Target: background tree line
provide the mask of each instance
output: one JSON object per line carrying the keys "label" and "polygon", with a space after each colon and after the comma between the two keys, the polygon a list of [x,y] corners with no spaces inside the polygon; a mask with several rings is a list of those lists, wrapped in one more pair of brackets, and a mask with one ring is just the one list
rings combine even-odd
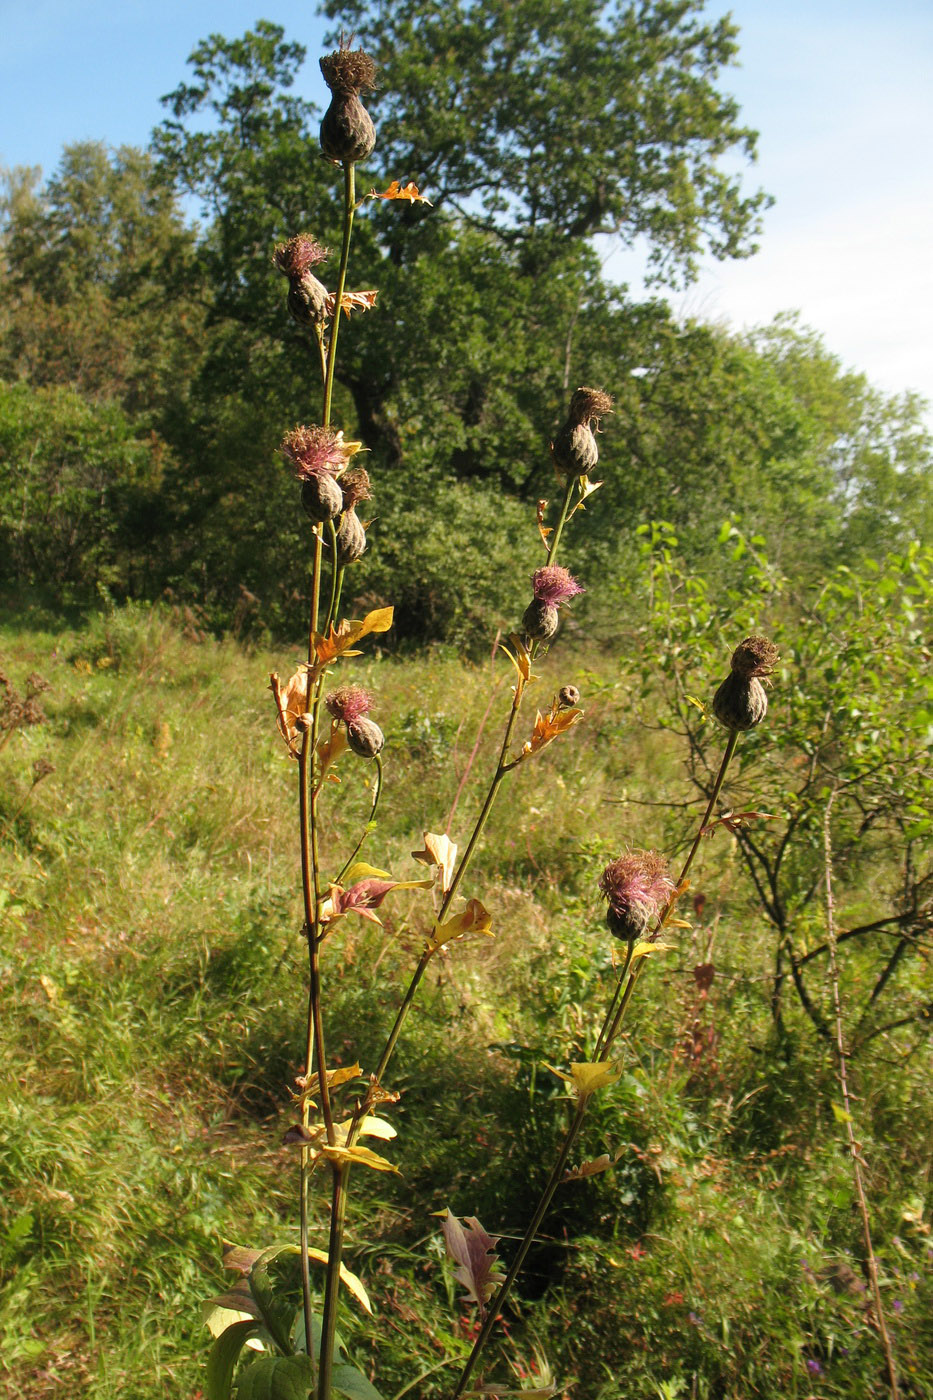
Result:
{"label": "background tree line", "polygon": [[[353,286],[379,289],[378,309],[346,326],[340,373],[340,420],[367,444],[375,484],[373,548],[357,567],[356,594],[394,597],[401,635],[462,641],[513,619],[523,593],[528,514],[554,489],[546,444],[576,383],[597,383],[616,395],[617,413],[604,424],[605,485],[592,502],[586,559],[571,559],[588,580],[632,578],[635,530],[650,518],[670,521],[691,564],[716,570],[712,541],[727,517],[766,538],[771,559],[803,588],[828,566],[899,548],[931,524],[930,443],[917,397],[880,395],[789,317],[751,336],[676,318],[661,298],[636,303],[602,276],[593,237],[647,238],[659,280],[689,282],[700,254],[749,255],[767,199],[721,171],[724,154],[755,151],[755,140],[717,80],[738,49],[731,21],[708,19],[697,2],[658,0],[618,10],[590,0],[442,5],[432,0],[330,3],[324,8],[380,61],[381,86],[372,103],[381,137],[361,188],[414,178],[435,207],[367,204],[351,272]],[[338,234],[333,180],[317,153],[317,112],[290,91],[306,53],[276,26],[263,21],[239,40],[214,35],[198,45],[147,151],[69,145],[53,178],[17,170],[6,176],[0,251],[0,581],[7,589],[29,583],[67,599],[173,596],[200,604],[214,625],[290,626],[304,592],[293,487],[274,452],[286,426],[315,417],[313,342],[287,319],[271,246],[304,227],[333,248]],[[471,612],[477,594],[487,600],[483,619]]]}

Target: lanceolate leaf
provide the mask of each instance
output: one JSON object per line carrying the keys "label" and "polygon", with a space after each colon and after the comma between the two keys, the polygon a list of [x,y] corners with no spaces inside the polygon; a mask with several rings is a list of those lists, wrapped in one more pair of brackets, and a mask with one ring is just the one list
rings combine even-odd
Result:
{"label": "lanceolate leaf", "polygon": [[428,942],[428,951],[435,952],[446,944],[472,933],[492,936],[491,918],[488,912],[479,900],[474,898],[468,901],[466,909],[443,924],[437,925],[433,932],[435,936]]}

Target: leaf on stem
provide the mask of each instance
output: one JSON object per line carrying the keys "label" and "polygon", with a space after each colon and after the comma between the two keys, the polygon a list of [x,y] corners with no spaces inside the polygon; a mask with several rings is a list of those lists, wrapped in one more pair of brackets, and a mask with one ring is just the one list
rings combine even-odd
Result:
{"label": "leaf on stem", "polygon": [[301,667],[289,680],[283,690],[277,673],[270,674],[270,685],[276,705],[278,727],[292,757],[298,757],[301,736],[297,726],[297,719],[307,711],[308,689],[308,667]]}
{"label": "leaf on stem", "polygon": [[447,835],[423,832],[424,850],[411,852],[413,859],[425,865],[437,867],[441,877],[441,887],[444,894],[449,891],[455,870],[458,847],[456,843],[451,842]]}
{"label": "leaf on stem", "polygon": [[[348,318],[354,310],[368,310],[374,308],[379,289],[355,292],[345,291],[341,298],[341,309]],[[325,315],[329,318],[333,318],[336,300],[336,293],[329,293],[325,300]]]}
{"label": "leaf on stem", "polygon": [[432,202],[420,194],[416,185],[410,181],[403,187],[397,179],[391,181],[386,191],[379,193],[373,187],[368,197],[373,199],[396,200],[408,201],[412,203],[420,202],[432,207]]}
{"label": "leaf on stem", "polygon": [[587,498],[602,486],[603,482],[592,482],[587,475],[583,475],[578,478],[577,487],[579,494],[579,498],[573,507],[568,513],[567,519],[569,520],[577,511],[585,509],[584,503]]}
{"label": "leaf on stem", "polygon": [[522,639],[518,634],[512,634],[509,639],[514,651],[514,655],[504,643],[499,642],[499,650],[503,651],[515,668],[519,677],[519,686],[523,688],[525,684],[536,678],[531,675],[531,656]]}
{"label": "leaf on stem", "polygon": [[549,501],[546,499],[541,499],[537,502],[536,515],[536,522],[538,530],[546,549],[550,552],[550,546],[548,542],[548,536],[553,533],[553,527],[545,526],[544,522],[545,514]]}
{"label": "leaf on stem", "polygon": [[458,1265],[453,1275],[467,1290],[468,1297],[483,1307],[504,1277],[496,1268],[498,1257],[494,1251],[500,1237],[488,1236],[476,1217],[465,1217],[462,1223],[448,1209],[442,1227],[449,1257]]}
{"label": "leaf on stem", "polygon": [[[327,731],[319,737],[315,751],[315,787],[319,787],[332,765],[347,749],[348,742],[344,726],[335,721]],[[333,781],[340,782],[336,775],[331,775]]]}
{"label": "leaf on stem", "polygon": [[613,1061],[571,1063],[569,1074],[550,1065],[546,1066],[550,1071],[573,1087],[579,1098],[587,1097],[598,1090],[617,1081],[622,1074],[617,1061]]}
{"label": "leaf on stem", "polygon": [[341,620],[336,629],[332,623],[327,637],[317,633],[312,634],[312,647],[317,660],[315,670],[316,674],[340,655],[354,655],[360,653],[350,650],[358,640],[369,634],[387,632],[393,624],[394,608],[390,606],[372,611],[359,621]]}
{"label": "leaf on stem", "polygon": [[375,1170],[383,1172],[398,1173],[398,1168],[386,1159],[368,1148],[357,1145],[348,1147],[323,1143],[320,1150],[323,1155],[332,1161],[356,1163],[367,1166]]}
{"label": "leaf on stem", "polygon": [[548,714],[543,716],[540,711],[537,712],[531,739],[524,744],[518,761],[534,756],[555,739],[575,725],[583,716],[583,711],[579,709],[559,709],[553,706]]}
{"label": "leaf on stem", "polygon": [[465,909],[459,914],[441,924],[435,926],[426,946],[426,952],[432,955],[447,944],[472,934],[492,936],[491,917],[481,902],[475,898],[469,900]]}
{"label": "leaf on stem", "polygon": [[[332,1090],[362,1076],[361,1066],[357,1064],[333,1069],[326,1072],[326,1080],[328,1088]],[[301,1075],[297,1076],[296,1081],[298,1085],[306,1094],[315,1095],[320,1094],[320,1076],[315,1073],[308,1077]]]}
{"label": "leaf on stem", "polygon": [[349,890],[333,883],[330,887],[330,894],[319,906],[319,919],[322,924],[332,923],[350,912],[381,925],[381,921],[373,911],[380,906],[386,896],[395,889],[432,888],[434,880],[412,881],[396,881],[371,877],[357,881]]}
{"label": "leaf on stem", "polygon": [[566,1183],[573,1180],[580,1180],[603,1172],[611,1166],[611,1156],[607,1153],[591,1161],[581,1163],[579,1166],[566,1170],[563,1179]]}
{"label": "leaf on stem", "polygon": [[756,819],[769,820],[776,819],[775,815],[755,810],[736,812],[730,810],[710,822],[701,829],[701,835],[711,835],[719,824],[735,835],[749,822]]}

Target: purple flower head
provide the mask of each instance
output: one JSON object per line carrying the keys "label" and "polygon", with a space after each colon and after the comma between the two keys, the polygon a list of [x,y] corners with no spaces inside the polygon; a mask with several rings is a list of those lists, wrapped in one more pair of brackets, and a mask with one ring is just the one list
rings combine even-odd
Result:
{"label": "purple flower head", "polygon": [[535,600],[550,606],[556,607],[570,598],[584,591],[583,587],[574,579],[565,567],[550,565],[536,570],[531,578]]}
{"label": "purple flower head", "polygon": [[894,1311],[898,1313],[902,1311],[904,1306],[903,1301],[899,1299],[894,1299],[892,1306]]}
{"label": "purple flower head", "polygon": [[310,234],[299,234],[276,246],[273,255],[273,260],[279,271],[292,278],[298,278],[328,257],[327,251]]}
{"label": "purple flower head", "polygon": [[372,698],[361,686],[351,685],[332,692],[325,697],[325,705],[334,719],[348,723],[353,723],[368,713],[372,706]]}
{"label": "purple flower head", "polygon": [[347,449],[342,439],[342,434],[329,427],[301,425],[290,431],[280,444],[280,450],[292,463],[297,477],[302,481],[325,472],[334,475],[345,466],[348,459]]}
{"label": "purple flower head", "polygon": [[811,1358],[806,1361],[806,1366],[809,1372],[814,1375],[822,1374],[823,1369],[821,1364],[818,1360]]}
{"label": "purple flower head", "polygon": [[652,920],[656,917],[667,902],[674,889],[664,857],[655,851],[637,851],[624,854],[607,865],[599,879],[599,887],[608,902],[607,919],[608,926],[615,936],[632,939],[643,936]]}

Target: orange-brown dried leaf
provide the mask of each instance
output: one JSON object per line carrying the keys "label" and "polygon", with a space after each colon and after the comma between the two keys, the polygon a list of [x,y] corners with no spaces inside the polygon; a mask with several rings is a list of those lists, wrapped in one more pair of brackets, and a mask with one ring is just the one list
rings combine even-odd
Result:
{"label": "orange-brown dried leaf", "polygon": [[404,200],[412,203],[421,202],[431,207],[431,201],[419,193],[418,188],[413,182],[409,182],[403,187],[398,180],[393,180],[385,191],[380,193],[373,188],[368,197],[389,200]]}
{"label": "orange-brown dried leaf", "polygon": [[[348,318],[354,309],[364,311],[372,309],[375,305],[378,294],[378,289],[355,292],[345,291],[341,298],[341,309]],[[336,293],[329,293],[325,302],[325,313],[328,318],[333,318],[336,301]]]}
{"label": "orange-brown dried leaf", "polygon": [[550,711],[546,716],[537,711],[532,737],[522,748],[522,757],[530,757],[539,752],[557,737],[575,725],[583,716],[583,711],[579,709]]}
{"label": "orange-brown dried leaf", "polygon": [[308,687],[308,669],[304,667],[292,675],[283,690],[277,673],[270,674],[270,686],[276,703],[278,727],[293,757],[297,757],[301,738],[297,725],[297,719],[307,711]]}

